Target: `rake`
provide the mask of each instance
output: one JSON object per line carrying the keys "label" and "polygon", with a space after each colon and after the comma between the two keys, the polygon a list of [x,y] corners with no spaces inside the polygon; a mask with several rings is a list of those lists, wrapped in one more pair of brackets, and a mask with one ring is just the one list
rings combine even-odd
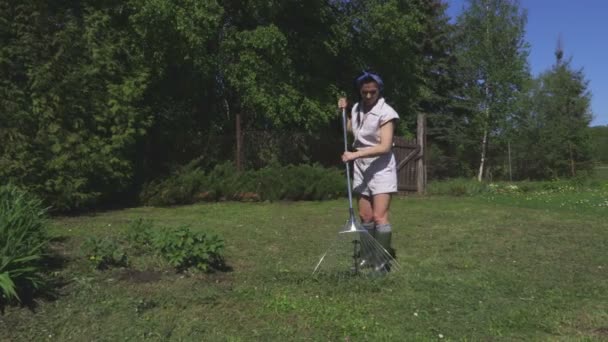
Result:
{"label": "rake", "polygon": [[[384,273],[389,271],[398,271],[399,265],[389,252],[364,228],[360,224],[357,219],[354,212],[352,194],[350,164],[345,162],[349,210],[349,217],[346,223],[338,233],[338,236],[322,256],[316,265],[313,271],[313,276],[319,273],[328,253],[333,249],[337,247],[337,242],[346,239],[352,243],[352,251],[350,267],[350,273],[354,275],[365,274]],[[347,123],[346,114],[346,109],[342,108],[342,114],[344,151],[348,151]]]}

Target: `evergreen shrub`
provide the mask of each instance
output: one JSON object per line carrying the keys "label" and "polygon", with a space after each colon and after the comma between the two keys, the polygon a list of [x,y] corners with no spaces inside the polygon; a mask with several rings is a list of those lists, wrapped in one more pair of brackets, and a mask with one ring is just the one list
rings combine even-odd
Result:
{"label": "evergreen shrub", "polygon": [[156,206],[166,206],[180,204],[186,204],[203,201],[234,200],[239,201],[314,200],[324,200],[338,198],[344,196],[346,191],[346,184],[343,173],[339,170],[334,168],[325,168],[318,165],[270,165],[260,169],[244,171],[239,173],[231,163],[223,163],[206,173],[199,168],[187,165],[166,179],[146,185],[140,196],[141,200],[144,204]]}

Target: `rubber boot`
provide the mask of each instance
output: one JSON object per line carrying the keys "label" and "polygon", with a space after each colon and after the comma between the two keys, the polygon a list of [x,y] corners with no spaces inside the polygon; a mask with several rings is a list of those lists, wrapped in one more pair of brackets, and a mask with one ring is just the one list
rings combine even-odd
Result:
{"label": "rubber boot", "polygon": [[[361,257],[359,265],[361,267],[371,267],[373,264],[373,251],[367,246],[361,245]],[[368,234],[375,239],[376,235],[376,230],[374,222],[368,222],[366,223],[362,223],[362,227],[367,230]],[[360,233],[363,235],[364,233]]]}
{"label": "rubber boot", "polygon": [[[381,246],[389,253],[392,258],[395,258],[395,250],[391,247],[392,233],[391,224],[385,224],[383,225],[378,225],[376,231],[376,239]],[[384,260],[376,264],[376,270],[382,272],[390,272],[391,265],[389,261]]]}

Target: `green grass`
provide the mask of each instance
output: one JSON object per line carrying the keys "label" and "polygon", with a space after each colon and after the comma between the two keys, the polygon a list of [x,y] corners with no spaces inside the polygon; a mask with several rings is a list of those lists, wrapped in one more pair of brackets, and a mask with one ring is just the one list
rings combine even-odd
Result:
{"label": "green grass", "polygon": [[[88,216],[59,218],[54,221],[53,235],[61,238],[53,247],[67,258],[65,266],[54,273],[55,278],[67,281],[56,300],[41,300],[36,310],[10,307],[0,317],[0,340],[86,340],[109,341],[123,340],[248,341],[328,341],[529,340],[598,341],[608,339],[608,223],[608,207],[591,205],[584,201],[576,205],[559,205],[566,199],[608,200],[608,193],[601,188],[595,192],[579,190],[541,193],[497,193],[468,197],[443,196],[395,198],[392,207],[394,241],[402,271],[381,279],[315,279],[310,276],[315,263],[347,218],[346,201],[258,203],[217,203],[167,208],[137,208]],[[102,272],[93,270],[77,251],[87,236],[118,235],[125,230],[129,222],[140,217],[153,220],[160,225],[190,225],[192,229],[220,234],[226,241],[225,257],[233,272],[209,274],[177,275],[149,256],[138,257],[133,267],[150,271],[143,274],[117,269]]]}

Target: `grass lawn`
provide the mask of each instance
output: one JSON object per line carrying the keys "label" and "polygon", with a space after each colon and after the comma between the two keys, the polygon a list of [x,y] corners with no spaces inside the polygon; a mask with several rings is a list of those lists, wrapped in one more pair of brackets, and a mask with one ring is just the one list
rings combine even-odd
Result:
{"label": "grass lawn", "polygon": [[[596,192],[455,197],[442,196],[395,198],[392,207],[393,237],[402,271],[379,279],[313,279],[311,273],[316,262],[348,217],[346,200],[321,202],[241,203],[216,203],[167,208],[136,208],[87,216],[56,218],[53,222],[54,248],[66,258],[53,272],[54,278],[66,281],[55,300],[40,299],[35,309],[8,307],[0,319],[0,340],[31,341],[49,340],[100,341],[137,340],[248,341],[328,341],[529,340],[598,341],[608,339],[608,192],[605,188]],[[221,234],[226,240],[225,260],[234,270],[209,274],[180,275],[160,268],[153,258],[141,257],[132,259],[132,269],[93,270],[78,250],[87,236],[117,235],[124,231],[128,223],[140,217],[153,220],[158,225],[174,226],[188,224],[192,229]]]}

